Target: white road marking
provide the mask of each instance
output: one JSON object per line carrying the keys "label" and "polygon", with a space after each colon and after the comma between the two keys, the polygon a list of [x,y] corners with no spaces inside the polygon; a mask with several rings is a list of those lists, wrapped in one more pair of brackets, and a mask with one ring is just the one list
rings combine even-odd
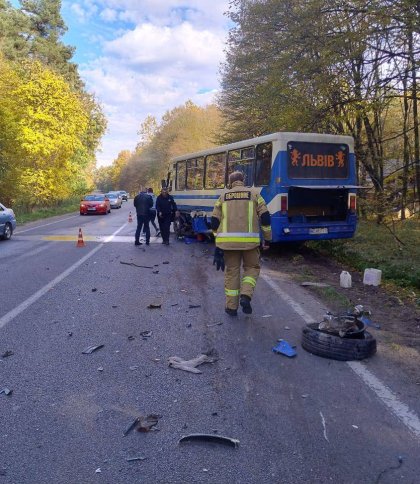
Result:
{"label": "white road marking", "polygon": [[[420,440],[420,417],[404,403],[400,401],[396,395],[360,362],[350,361],[347,364],[353,371],[376,395],[393,414]],[[308,324],[316,322],[293,298],[284,292],[271,277],[261,272],[261,277],[286,303],[290,305],[295,312]]]}
{"label": "white road marking", "polygon": [[[97,252],[104,246],[104,242],[96,247],[83,257],[35,293],[13,309],[0,318],[0,328],[2,328],[47,293],[51,289],[58,284],[73,272]],[[127,223],[126,223],[110,236],[107,238],[111,239],[127,226]]]}
{"label": "white road marking", "polygon": [[396,395],[374,375],[361,363],[356,361],[348,362],[347,363],[350,367],[362,380],[383,402],[391,411],[395,415],[420,439],[420,419],[407,405],[400,401]]}
{"label": "white road marking", "polygon": [[326,424],[325,419],[321,411],[320,410],[320,414],[323,427],[323,434],[326,441],[329,442],[329,440],[327,436],[326,428]]}
{"label": "white road marking", "polygon": [[59,221],[52,222],[34,227],[24,230],[20,231],[20,230],[14,232],[15,235],[17,235],[33,230],[44,227],[64,221],[81,216],[79,215],[74,215],[76,216],[71,216],[63,219],[57,220]]}

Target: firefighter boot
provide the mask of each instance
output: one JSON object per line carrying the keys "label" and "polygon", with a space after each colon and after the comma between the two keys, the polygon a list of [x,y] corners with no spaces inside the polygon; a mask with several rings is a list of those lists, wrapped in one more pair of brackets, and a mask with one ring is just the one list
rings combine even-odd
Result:
{"label": "firefighter boot", "polygon": [[229,316],[237,316],[237,310],[235,309],[227,308],[226,306],[225,311]]}
{"label": "firefighter boot", "polygon": [[241,295],[240,298],[240,304],[242,308],[242,311],[246,314],[252,314],[251,299],[249,296],[245,295]]}

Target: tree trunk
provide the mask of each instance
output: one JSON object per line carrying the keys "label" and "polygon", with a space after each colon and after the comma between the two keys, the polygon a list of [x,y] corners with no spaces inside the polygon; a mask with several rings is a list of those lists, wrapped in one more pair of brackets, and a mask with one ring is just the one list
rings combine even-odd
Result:
{"label": "tree trunk", "polygon": [[415,180],[415,188],[417,192],[417,201],[420,202],[420,189],[420,147],[419,124],[418,113],[417,90],[416,65],[413,47],[413,33],[411,29],[408,38],[409,50],[409,54],[411,66],[412,86],[413,117],[414,133],[414,150]]}

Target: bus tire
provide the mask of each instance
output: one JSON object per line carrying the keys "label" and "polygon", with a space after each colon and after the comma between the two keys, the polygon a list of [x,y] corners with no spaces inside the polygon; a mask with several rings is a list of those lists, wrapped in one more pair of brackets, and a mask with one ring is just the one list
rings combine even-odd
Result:
{"label": "bus tire", "polygon": [[338,336],[322,332],[317,329],[318,323],[306,324],[302,331],[302,347],[307,351],[315,355],[327,358],[343,361],[361,360],[369,357],[375,354],[377,349],[376,340],[368,331],[364,331],[363,338],[358,339],[352,338],[342,338]]}

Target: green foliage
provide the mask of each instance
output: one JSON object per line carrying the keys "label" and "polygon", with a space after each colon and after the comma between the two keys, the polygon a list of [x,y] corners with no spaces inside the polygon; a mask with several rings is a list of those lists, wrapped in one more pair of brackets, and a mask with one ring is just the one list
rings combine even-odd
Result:
{"label": "green foliage", "polygon": [[169,161],[172,157],[210,147],[215,145],[215,134],[220,128],[220,114],[216,106],[212,105],[201,108],[188,101],[185,105],[175,108],[164,115],[160,124],[153,117],[148,116],[141,126],[139,133],[142,137],[134,153],[122,151],[111,167],[100,168],[97,172],[95,177],[96,187],[102,190],[123,189],[135,194],[142,186],[152,187],[157,191],[160,186],[160,180],[166,178]]}

